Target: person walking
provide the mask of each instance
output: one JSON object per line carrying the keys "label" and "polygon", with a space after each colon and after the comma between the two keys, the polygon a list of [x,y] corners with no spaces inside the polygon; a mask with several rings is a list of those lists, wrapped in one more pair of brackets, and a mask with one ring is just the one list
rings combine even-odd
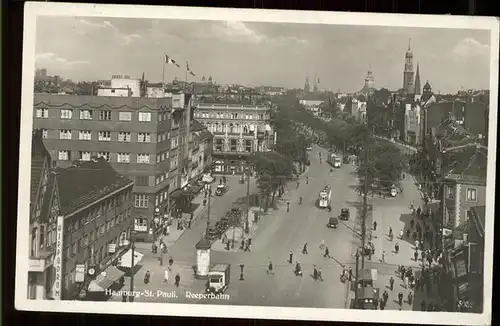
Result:
{"label": "person walking", "polygon": [[318,271],[316,265],[313,265],[313,278],[316,282],[318,279]]}
{"label": "person walking", "polygon": [[399,291],[398,298],[398,303],[401,308],[403,301],[403,294],[400,292]]}
{"label": "person walking", "polygon": [[332,258],[330,256],[328,247],[325,247],[324,257],[327,258],[325,257]]}
{"label": "person walking", "polygon": [[319,268],[318,271],[318,279],[321,281],[323,281],[321,268]]}
{"label": "person walking", "polygon": [[399,243],[396,243],[394,249],[395,247],[395,253],[398,254],[399,250]]}
{"label": "person walking", "polygon": [[288,261],[291,265],[293,262],[293,253],[290,249],[289,253],[289,257]]}
{"label": "person walking", "polygon": [[302,254],[308,254],[307,247],[307,241],[303,246]]}
{"label": "person walking", "polygon": [[151,275],[149,270],[145,273],[144,280],[144,284],[148,284],[150,280]]}
{"label": "person walking", "polygon": [[377,227],[377,223],[375,220],[373,223],[373,229],[375,232]]}
{"label": "person walking", "polygon": [[386,254],[385,249],[383,252],[382,250],[382,255],[381,262],[384,263],[385,263],[385,252]]}
{"label": "person walking", "polygon": [[403,239],[404,232],[402,228],[399,233],[399,239],[403,240],[401,239]]}
{"label": "person walking", "polygon": [[388,300],[388,296],[389,296],[387,291],[385,290],[382,296],[384,304],[384,306],[386,305]]}
{"label": "person walking", "polygon": [[303,200],[303,198],[301,195],[299,198],[299,205],[301,205]]}
{"label": "person walking", "polygon": [[325,241],[323,240],[322,239],[319,247],[321,250],[325,248]]}
{"label": "person walking", "polygon": [[274,275],[273,266],[273,264],[271,260],[269,260],[269,261],[267,272],[268,276],[269,274]]}
{"label": "person walking", "polygon": [[166,283],[168,283],[169,275],[169,270],[168,268],[164,270],[164,278],[163,282]]}
{"label": "person walking", "polygon": [[394,279],[391,275],[389,282],[390,290],[393,291],[394,285]]}
{"label": "person walking", "polygon": [[175,277],[175,286],[178,287],[179,287],[180,281],[180,275],[177,273]]}
{"label": "person walking", "polygon": [[414,255],[414,261],[417,261],[418,259],[418,252],[419,251],[415,250]]}

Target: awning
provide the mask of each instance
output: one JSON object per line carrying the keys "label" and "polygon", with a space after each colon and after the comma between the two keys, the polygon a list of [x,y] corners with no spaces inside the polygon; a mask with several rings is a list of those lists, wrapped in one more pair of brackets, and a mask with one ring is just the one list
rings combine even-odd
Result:
{"label": "awning", "polygon": [[112,284],[119,280],[126,272],[121,271],[114,266],[110,266],[110,267],[96,277],[96,279],[91,282],[88,287],[88,292],[102,292],[109,288]]}
{"label": "awning", "polygon": [[[129,268],[133,267],[132,266],[132,249],[129,249],[121,258],[121,260],[119,264],[120,267]],[[138,264],[141,260],[144,255],[136,251],[134,251],[134,266]]]}

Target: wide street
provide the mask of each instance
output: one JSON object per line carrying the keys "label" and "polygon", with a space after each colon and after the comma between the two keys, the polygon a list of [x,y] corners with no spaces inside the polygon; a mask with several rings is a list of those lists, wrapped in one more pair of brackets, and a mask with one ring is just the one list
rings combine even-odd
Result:
{"label": "wide street", "polygon": [[[229,300],[216,301],[206,299],[197,302],[203,303],[278,306],[345,308],[348,291],[347,285],[340,282],[340,276],[344,263],[355,269],[354,253],[360,242],[354,231],[357,212],[355,208],[360,199],[354,190],[356,181],[353,168],[349,163],[332,172],[325,160],[327,151],[315,145],[310,153],[311,164],[306,173],[301,177],[298,190],[295,182],[290,182],[277,210],[270,210],[269,214],[263,216],[255,233],[252,237],[252,252],[235,252],[211,251],[211,263],[231,263],[231,279],[228,290]],[[141,262],[143,266],[135,278],[135,291],[149,289],[155,292],[158,288],[165,291],[176,290],[178,298],[173,299],[159,298],[137,298],[136,301],[146,301],[188,303],[194,300],[185,298],[184,291],[203,292],[205,281],[194,279],[192,266],[196,264],[196,251],[194,247],[202,235],[206,226],[206,209],[190,230],[187,230],[177,242],[169,247],[169,253],[166,257],[172,256],[175,262],[168,285],[163,283],[163,266],[147,252]],[[238,184],[238,179],[234,176],[231,180],[231,190],[223,196],[218,198],[211,208],[211,220],[218,218],[231,208],[234,202],[245,194],[245,185]],[[332,187],[332,212],[316,208],[316,202],[320,189],[327,184]],[[348,222],[341,221],[337,229],[331,229],[326,227],[329,216],[338,216],[342,207],[350,208],[351,218]],[[311,276],[314,264],[322,270],[323,282],[315,281]],[[325,258],[318,246],[323,239],[329,250],[331,258]],[[297,260],[301,263],[304,275],[300,277],[293,274],[293,269]],[[152,275],[150,284],[145,285],[143,279],[145,271],[149,269]],[[266,275],[269,258],[274,264],[274,275]],[[173,284],[173,278],[178,272],[181,277],[181,283],[178,289]],[[244,280],[239,281],[240,271],[239,264],[244,264]],[[308,255],[302,254],[302,247],[308,242]],[[287,262],[290,250],[293,252],[293,265]],[[286,202],[290,202],[290,212],[286,212]],[[318,152],[322,153],[323,160],[321,165]],[[302,205],[298,203],[300,195],[303,199]],[[255,190],[254,180],[251,191]]]}

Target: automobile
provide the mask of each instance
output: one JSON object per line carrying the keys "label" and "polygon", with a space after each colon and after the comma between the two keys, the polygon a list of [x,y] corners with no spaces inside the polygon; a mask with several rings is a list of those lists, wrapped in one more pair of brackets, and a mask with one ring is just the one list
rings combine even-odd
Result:
{"label": "automobile", "polygon": [[307,151],[311,151],[312,149],[312,147],[311,146],[307,146],[306,149]]}
{"label": "automobile", "polygon": [[219,184],[217,187],[215,192],[216,196],[221,196],[225,193],[227,192],[228,188],[226,184]]}
{"label": "automobile", "polygon": [[330,217],[327,225],[328,228],[337,228],[337,226],[339,222],[337,218],[335,217]]}
{"label": "automobile", "polygon": [[343,208],[341,209],[340,218],[342,220],[347,220],[345,221],[349,220],[350,214],[349,209],[347,208]]}

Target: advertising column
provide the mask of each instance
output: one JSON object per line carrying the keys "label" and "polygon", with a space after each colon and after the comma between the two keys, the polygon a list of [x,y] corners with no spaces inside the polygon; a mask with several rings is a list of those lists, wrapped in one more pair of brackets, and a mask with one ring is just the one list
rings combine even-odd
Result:
{"label": "advertising column", "polygon": [[54,261],[55,279],[52,290],[52,296],[54,300],[62,300],[61,290],[62,292],[63,262],[63,251],[64,221],[64,216],[59,215],[57,219],[56,244]]}

